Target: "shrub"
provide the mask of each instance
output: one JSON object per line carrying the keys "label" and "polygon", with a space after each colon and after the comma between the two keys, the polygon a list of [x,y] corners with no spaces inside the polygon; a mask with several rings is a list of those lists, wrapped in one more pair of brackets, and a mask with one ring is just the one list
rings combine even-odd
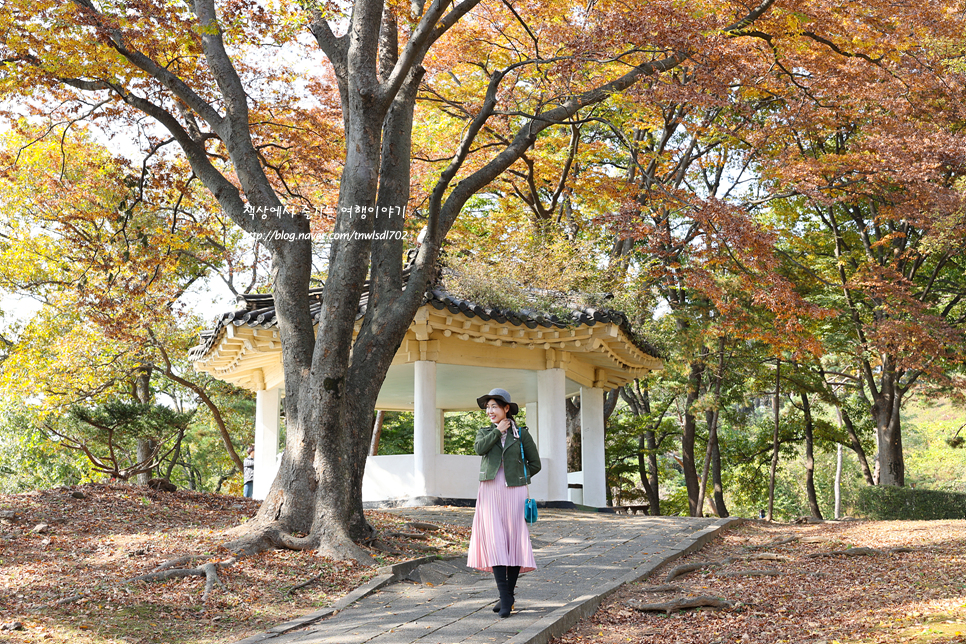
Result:
{"label": "shrub", "polygon": [[934,490],[917,489],[905,487],[881,486],[861,488],[858,494],[853,514],[866,518],[880,520],[925,520],[958,519],[966,518],[966,494]]}

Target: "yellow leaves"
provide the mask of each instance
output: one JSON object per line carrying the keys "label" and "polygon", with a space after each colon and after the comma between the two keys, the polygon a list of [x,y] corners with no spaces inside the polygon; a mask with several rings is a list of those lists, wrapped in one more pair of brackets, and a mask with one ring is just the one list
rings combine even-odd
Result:
{"label": "yellow leaves", "polygon": [[[184,332],[170,331],[180,319],[174,306],[186,287],[205,272],[219,265],[241,235],[224,235],[224,224],[210,207],[208,193],[199,193],[197,183],[172,190],[168,178],[185,171],[169,161],[159,160],[147,174],[93,142],[79,128],[61,139],[59,131],[45,139],[24,126],[24,134],[7,134],[0,155],[7,170],[0,178],[0,206],[7,216],[0,224],[0,288],[40,299],[46,305],[25,325],[0,375],[0,388],[52,410],[69,403],[79,396],[92,396],[95,401],[111,393],[114,382],[145,361],[146,326],[150,325],[178,359],[189,342]],[[177,216],[171,216],[175,202],[179,207]]]}

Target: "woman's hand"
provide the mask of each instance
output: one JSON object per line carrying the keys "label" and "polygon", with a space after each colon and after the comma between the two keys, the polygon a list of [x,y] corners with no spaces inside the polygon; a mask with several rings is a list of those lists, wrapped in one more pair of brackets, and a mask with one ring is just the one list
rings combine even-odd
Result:
{"label": "woman's hand", "polygon": [[501,434],[506,434],[511,425],[511,421],[505,418],[498,423],[497,427]]}

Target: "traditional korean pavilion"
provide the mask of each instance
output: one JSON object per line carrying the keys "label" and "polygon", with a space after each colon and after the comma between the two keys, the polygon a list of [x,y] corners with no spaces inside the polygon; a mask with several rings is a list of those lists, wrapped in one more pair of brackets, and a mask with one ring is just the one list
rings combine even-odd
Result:
{"label": "traditional korean pavilion", "polygon": [[[597,507],[606,506],[603,405],[605,392],[663,366],[657,352],[645,342],[635,340],[624,314],[611,310],[574,308],[568,319],[533,311],[516,311],[488,308],[451,296],[438,285],[428,291],[394,359],[376,403],[377,410],[414,412],[414,454],[368,457],[362,495],[367,504],[430,504],[445,501],[468,501],[476,498],[480,457],[444,453],[445,412],[478,410],[475,398],[497,386],[509,391],[514,401],[526,408],[526,422],[538,445],[544,467],[529,488],[538,501],[567,506],[571,501]],[[189,353],[195,369],[256,392],[255,463],[254,498],[265,498],[278,469],[280,404],[284,391],[281,347],[272,294],[239,296],[239,310],[222,315]],[[580,394],[582,472],[567,473],[566,398]],[[320,317],[322,288],[309,290],[316,325]],[[357,311],[357,329],[368,304],[368,284]]]}

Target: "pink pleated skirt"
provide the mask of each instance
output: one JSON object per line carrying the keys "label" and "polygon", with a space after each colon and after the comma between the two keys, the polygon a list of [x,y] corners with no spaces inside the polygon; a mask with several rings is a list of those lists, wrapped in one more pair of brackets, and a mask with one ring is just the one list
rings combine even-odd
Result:
{"label": "pink pleated skirt", "polygon": [[524,506],[527,495],[527,486],[507,487],[502,465],[493,480],[480,482],[469,547],[467,566],[478,570],[490,572],[493,566],[521,566],[520,573],[534,571],[536,567],[528,529],[524,516]]}

